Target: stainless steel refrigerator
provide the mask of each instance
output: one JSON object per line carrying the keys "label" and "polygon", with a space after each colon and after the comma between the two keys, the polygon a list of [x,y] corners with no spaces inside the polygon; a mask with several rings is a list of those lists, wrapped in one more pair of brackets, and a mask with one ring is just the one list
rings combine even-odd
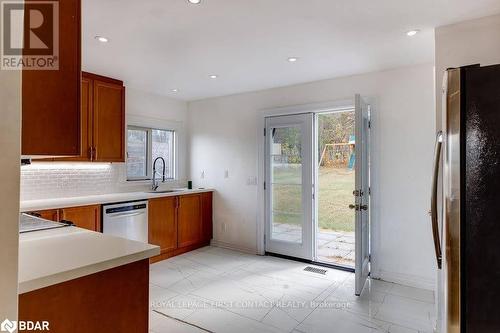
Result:
{"label": "stainless steel refrigerator", "polygon": [[438,281],[438,331],[453,333],[463,332],[474,333],[500,332],[500,309],[498,305],[500,300],[500,65],[482,67],[477,65],[446,70],[443,87],[443,129],[437,134],[431,206],[431,216],[437,265],[440,270]]}

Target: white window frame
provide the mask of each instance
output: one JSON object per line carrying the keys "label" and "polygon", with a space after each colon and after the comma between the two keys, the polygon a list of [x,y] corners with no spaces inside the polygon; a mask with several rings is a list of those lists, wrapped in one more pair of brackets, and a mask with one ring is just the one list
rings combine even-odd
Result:
{"label": "white window frame", "polygon": [[[126,138],[128,141],[128,128],[131,128],[172,131],[174,132],[174,158],[172,162],[174,178],[166,179],[166,182],[178,182],[184,179],[185,176],[183,172],[185,155],[184,150],[184,125],[182,122],[172,121],[144,116],[140,116],[133,114],[127,114],[127,133]],[[149,179],[139,178],[128,178],[127,169],[125,164],[123,179],[125,183],[132,184],[151,183],[152,165],[148,164],[147,166]],[[151,152],[151,141],[148,134],[148,160]],[[128,142],[125,143],[128,150]]]}
{"label": "white window frame", "polygon": [[136,130],[145,131],[147,135],[146,163],[146,176],[140,177],[130,177],[127,172],[127,181],[151,181],[152,179],[153,158],[152,153],[152,143],[153,145],[152,134],[153,130],[157,130],[161,131],[172,132],[173,136],[173,155],[170,159],[169,169],[172,170],[172,177],[166,177],[165,180],[170,181],[176,180],[176,162],[175,162],[177,154],[176,153],[176,131],[171,129],[157,128],[143,127],[132,125],[127,125],[127,135],[129,130]]}

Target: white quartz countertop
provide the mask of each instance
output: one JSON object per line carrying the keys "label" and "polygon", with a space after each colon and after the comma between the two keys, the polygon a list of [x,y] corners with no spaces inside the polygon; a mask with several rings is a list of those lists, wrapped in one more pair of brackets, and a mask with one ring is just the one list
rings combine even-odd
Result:
{"label": "white quartz countertop", "polygon": [[212,192],[212,189],[196,189],[190,190],[186,189],[183,189],[172,192],[163,193],[133,192],[118,193],[75,197],[21,201],[20,204],[20,212],[27,212],[41,210],[64,208],[81,206],[99,204],[105,204],[144,200],[152,198],[192,194],[208,192]]}
{"label": "white quartz countertop", "polygon": [[19,249],[19,294],[28,292],[81,277],[155,256],[160,254],[160,248],[157,246],[107,235],[75,227],[64,227],[62,228],[31,232],[20,234]]}

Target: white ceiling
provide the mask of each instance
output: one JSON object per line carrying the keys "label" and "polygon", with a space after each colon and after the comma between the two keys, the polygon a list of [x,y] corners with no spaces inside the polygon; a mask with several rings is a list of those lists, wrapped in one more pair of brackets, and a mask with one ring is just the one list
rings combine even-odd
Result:
{"label": "white ceiling", "polygon": [[[203,0],[201,5],[190,5],[187,0],[83,0],[83,69],[125,80],[127,86],[185,100],[192,100],[288,85],[433,61],[434,53],[433,28],[439,26],[500,12],[500,0],[234,0]],[[108,36],[110,43],[103,44],[94,39],[96,35]],[[421,33],[411,38],[404,33],[412,29],[420,29]],[[299,57],[298,63],[288,63],[287,57]],[[216,80],[208,78],[212,74],[220,75]],[[175,88],[180,90],[176,93],[171,92]]]}

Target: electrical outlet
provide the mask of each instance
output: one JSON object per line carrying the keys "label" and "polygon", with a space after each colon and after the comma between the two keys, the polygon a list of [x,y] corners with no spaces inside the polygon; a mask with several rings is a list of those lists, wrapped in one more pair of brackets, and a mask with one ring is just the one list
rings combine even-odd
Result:
{"label": "electrical outlet", "polygon": [[205,177],[205,171],[203,170],[202,169],[201,173],[200,177],[201,175],[201,179],[204,179]]}

